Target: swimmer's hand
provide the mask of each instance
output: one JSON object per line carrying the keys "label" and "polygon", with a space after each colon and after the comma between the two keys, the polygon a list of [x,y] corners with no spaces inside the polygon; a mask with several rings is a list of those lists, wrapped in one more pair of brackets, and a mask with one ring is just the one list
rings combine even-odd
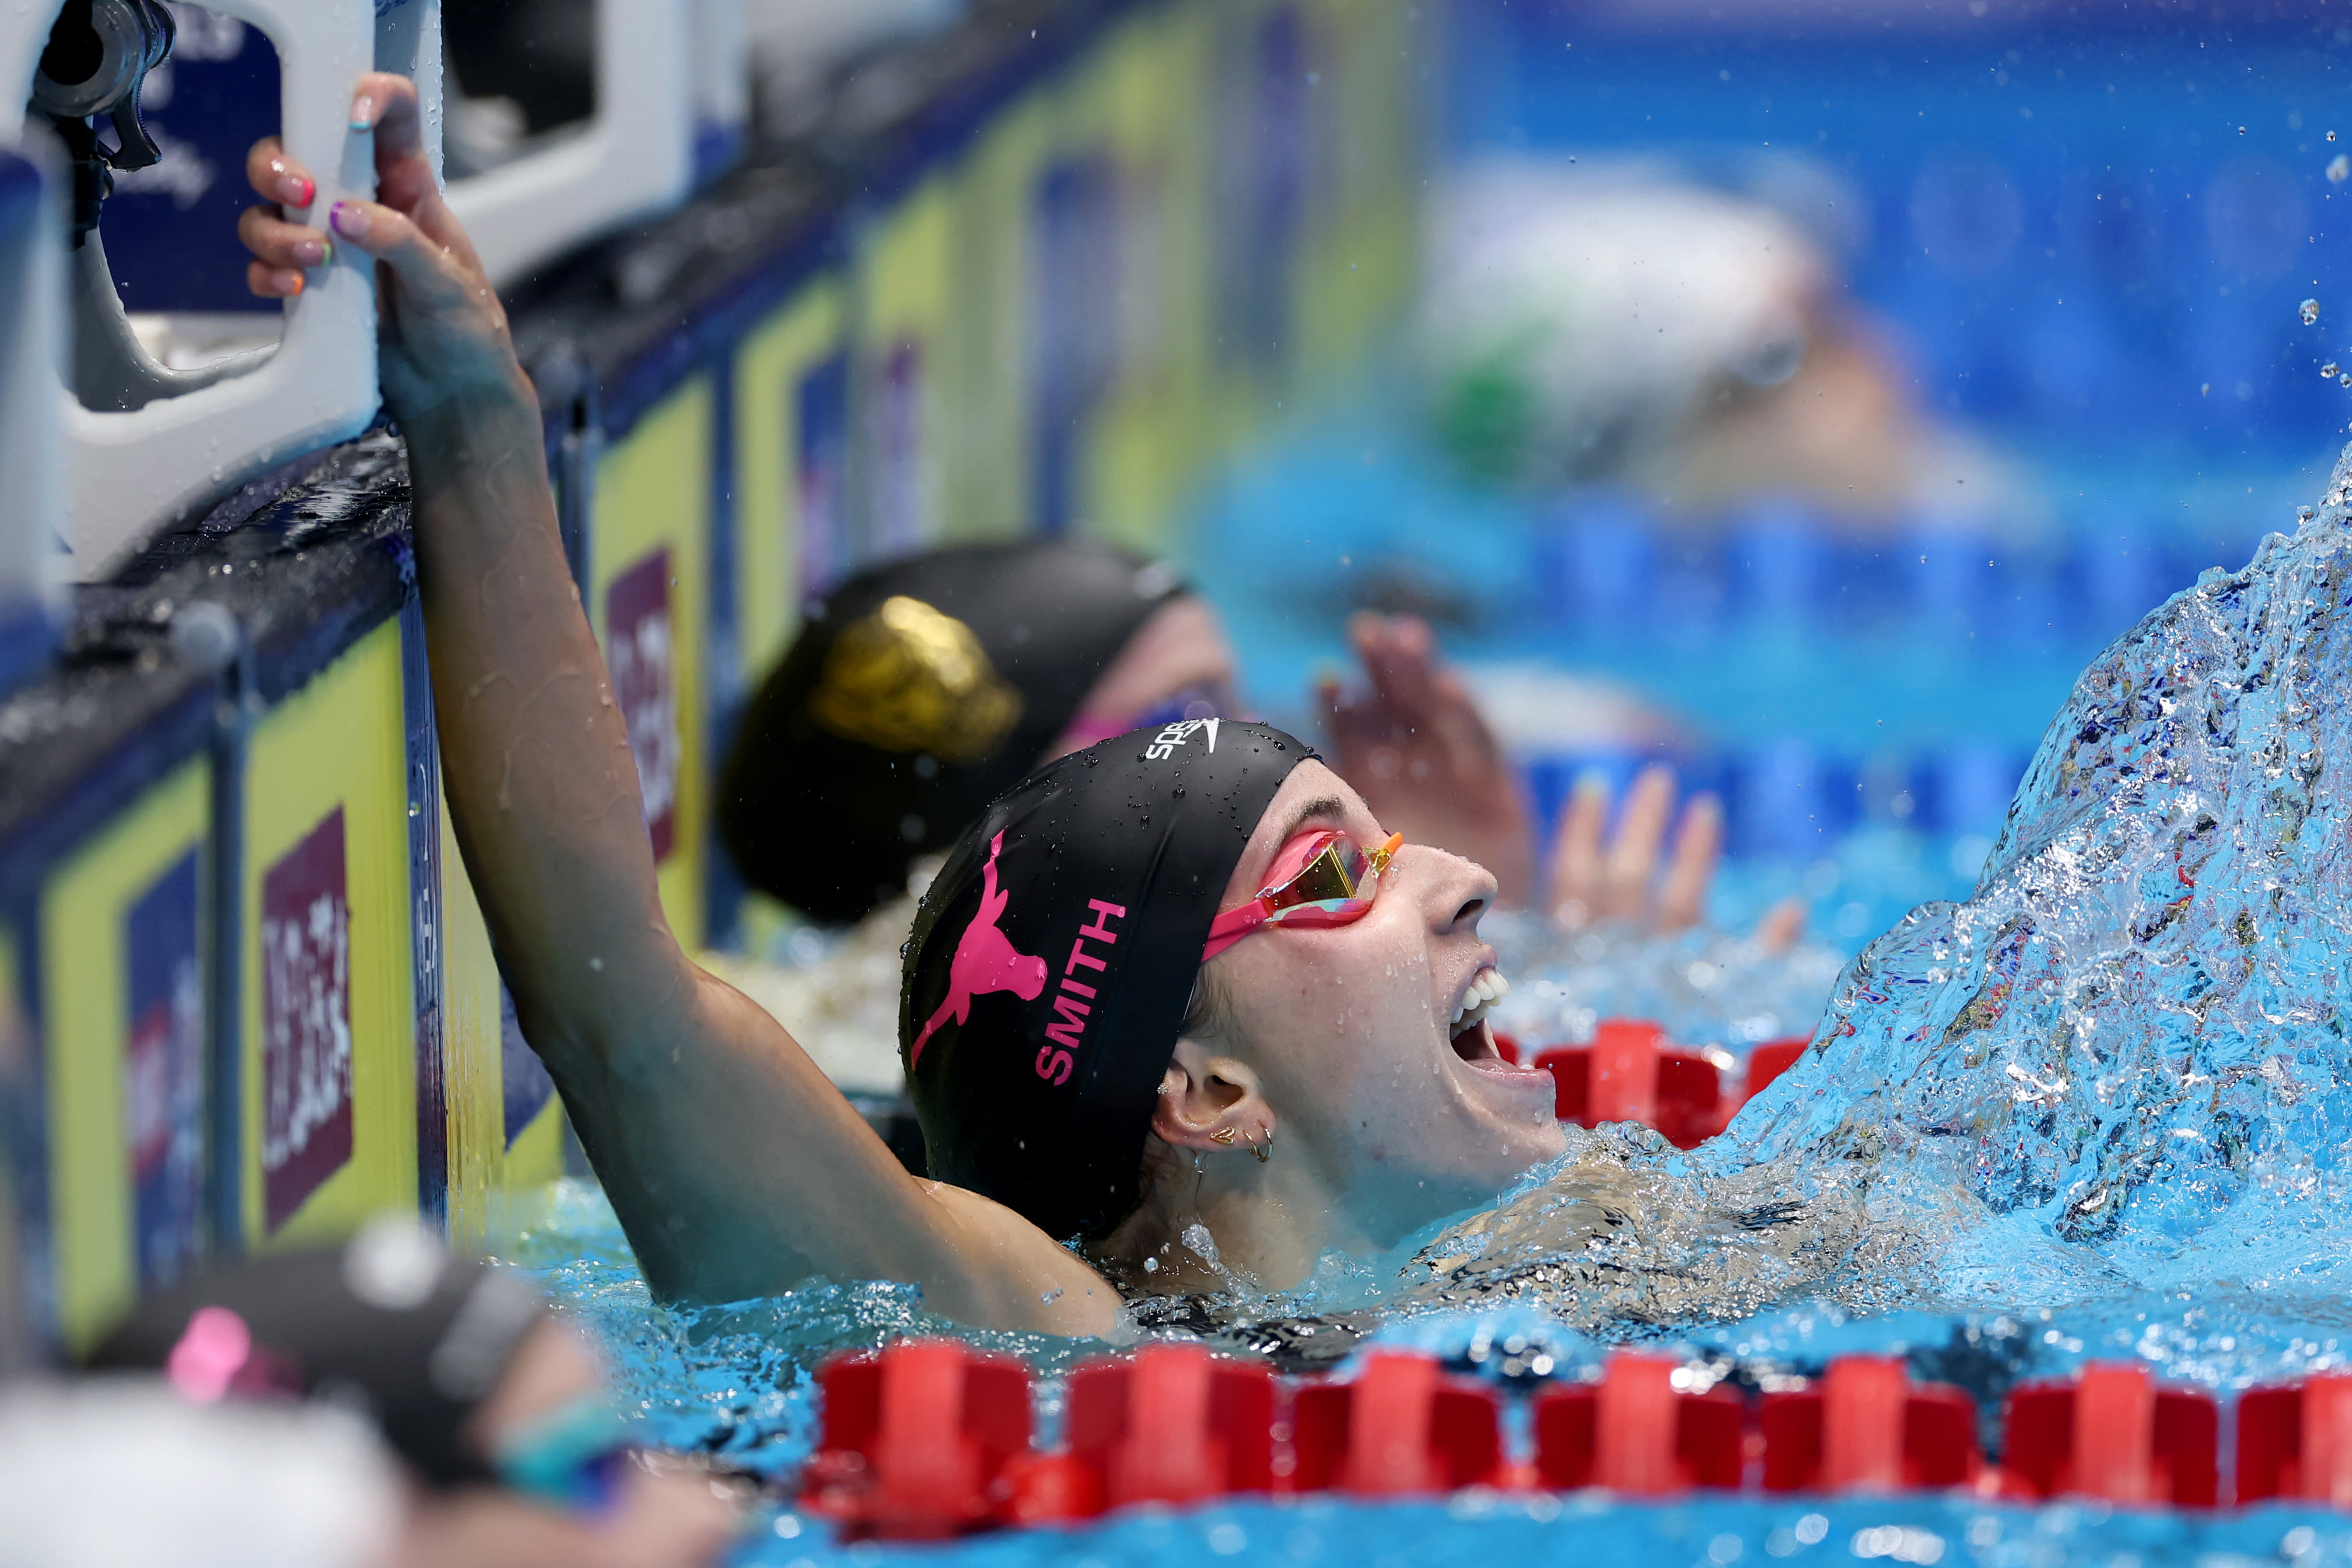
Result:
{"label": "swimmer's hand", "polygon": [[1496,876],[1504,904],[1526,906],[1533,897],[1534,838],[1507,761],[1462,680],[1437,662],[1433,633],[1419,617],[1359,612],[1349,621],[1349,633],[1369,680],[1364,691],[1347,693],[1337,679],[1326,679],[1318,691],[1336,757],[1336,769],[1360,794],[1383,826],[1414,842],[1449,850],[1483,865]]}
{"label": "swimmer's hand", "polygon": [[[1612,802],[1607,784],[1595,774],[1580,779],[1559,814],[1549,879],[1550,911],[1556,925],[1571,931],[1607,921],[1633,922],[1665,935],[1700,924],[1723,842],[1723,812],[1717,797],[1704,792],[1683,810],[1669,858],[1660,866],[1676,795],[1675,770],[1660,763],[1643,769],[1630,789],[1614,838],[1605,833]],[[1755,939],[1769,951],[1786,950],[1801,935],[1806,912],[1801,900],[1789,900],[1766,913]]]}
{"label": "swimmer's hand", "polygon": [[247,208],[239,220],[239,236],[256,258],[248,266],[248,287],[262,298],[291,298],[302,292],[305,268],[323,265],[335,247],[345,246],[375,258],[379,294],[380,373],[386,406],[410,430],[435,416],[462,419],[479,407],[532,399],[512,350],[502,306],[462,227],[443,199],[423,143],[416,88],[407,78],[376,72],[362,79],[354,90],[350,123],[354,131],[373,130],[379,201],[340,201],[324,216],[330,233],[286,220],[282,206],[309,205],[315,189],[310,171],[289,157],[275,136],[257,142],[248,153],[247,178],[267,205]]}

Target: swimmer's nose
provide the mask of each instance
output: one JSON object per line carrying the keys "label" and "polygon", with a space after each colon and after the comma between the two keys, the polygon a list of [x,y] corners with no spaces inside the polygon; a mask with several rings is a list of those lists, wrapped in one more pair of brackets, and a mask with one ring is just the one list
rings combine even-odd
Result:
{"label": "swimmer's nose", "polygon": [[1430,913],[1433,930],[1441,933],[1473,932],[1485,913],[1492,907],[1500,890],[1496,878],[1482,866],[1447,851],[1428,847],[1408,845],[1399,857],[1400,863],[1412,857],[1408,885],[1417,889]]}

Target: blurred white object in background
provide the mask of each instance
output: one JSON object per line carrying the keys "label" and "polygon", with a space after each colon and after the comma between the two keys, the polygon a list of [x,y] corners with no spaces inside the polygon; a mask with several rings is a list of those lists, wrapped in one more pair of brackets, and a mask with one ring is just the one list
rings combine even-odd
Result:
{"label": "blurred white object in background", "polygon": [[1509,477],[1550,483],[1620,473],[1676,431],[1713,386],[1727,379],[1761,389],[1784,383],[1801,368],[1808,349],[1807,318],[1834,274],[1798,225],[1769,207],[1673,180],[1648,167],[1590,170],[1526,160],[1496,160],[1464,171],[1436,203],[1430,225],[1420,339],[1444,418],[1461,441],[1494,444],[1489,465]]}
{"label": "blurred white object in background", "polygon": [[726,6],[668,0],[593,0],[593,109],[580,123],[529,139],[518,107],[496,97],[465,98],[453,73],[446,93],[450,174],[447,195],[494,281],[503,288],[521,281],[539,265],[624,226],[677,205],[691,189],[696,172],[697,82],[709,73],[740,72],[740,37],[711,39],[713,52],[733,55],[738,64],[701,60],[698,25],[723,22]]}
{"label": "blurred white object in background", "polygon": [[60,381],[65,361],[63,198],[51,150],[29,144],[17,152],[0,148],[0,693],[41,668],[50,649],[58,610],[64,564],[61,534],[65,500]]}
{"label": "blurred white object in background", "polygon": [[1542,662],[1464,663],[1458,671],[1475,697],[1477,708],[1507,752],[1517,760],[1559,753],[1666,756],[1688,753],[1701,743],[1699,734],[1632,687],[1603,677],[1572,673]]}
{"label": "blurred white object in background", "polygon": [[[286,305],[280,342],[188,372],[171,369],[145,349],[126,317],[95,233],[68,256],[65,283],[74,309],[73,379],[79,394],[52,384],[60,408],[67,489],[62,522],[74,575],[88,581],[107,575],[157,530],[179,521],[246,478],[295,455],[351,437],[371,424],[377,406],[373,274],[345,254],[311,271],[303,295]],[[262,29],[281,59],[281,131],[289,151],[320,176],[319,204],[373,195],[368,142],[348,132],[350,89],[373,59],[374,0],[214,0],[212,9]],[[64,0],[37,0],[0,13],[0,84],[15,84],[0,105],[0,145],[18,142],[41,58]],[[118,69],[112,33],[92,82],[137,72]],[[92,16],[100,21],[120,8],[120,0],[98,0]]]}
{"label": "blurred white object in background", "polygon": [[1745,174],[1744,191],[1719,190],[1662,161],[1591,163],[1517,156],[1475,163],[1454,175],[1431,210],[1417,342],[1437,438],[1463,469],[1486,479],[1539,489],[1601,481],[1630,486],[1683,521],[1724,514],[1761,498],[1789,499],[1852,527],[1877,528],[1916,512],[1962,513],[2030,533],[2040,515],[1999,455],[1920,405],[1893,329],[1848,297],[1834,254],[1866,228],[1865,204],[1831,171],[1793,158],[1744,159],[1717,174]]}
{"label": "blurred white object in background", "polygon": [[404,1510],[398,1478],[373,1435],[355,1415],[319,1405],[193,1404],[158,1380],[106,1378],[60,1384],[18,1384],[0,1394],[0,1568],[384,1568],[397,1561]]}
{"label": "blurred white object in background", "polygon": [[772,132],[791,133],[801,130],[831,72],[855,55],[892,39],[940,29],[957,21],[968,10],[966,0],[740,0],[753,76],[758,84],[760,121]]}
{"label": "blurred white object in background", "polygon": [[749,128],[751,82],[743,0],[694,0],[693,91],[697,181],[708,179],[733,163]]}

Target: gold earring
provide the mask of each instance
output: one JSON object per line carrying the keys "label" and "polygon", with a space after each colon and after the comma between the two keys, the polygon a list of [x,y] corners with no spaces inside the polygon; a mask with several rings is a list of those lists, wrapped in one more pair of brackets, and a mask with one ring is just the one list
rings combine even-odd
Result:
{"label": "gold earring", "polygon": [[1210,1135],[1212,1141],[1221,1145],[1230,1146],[1234,1142],[1236,1134],[1234,1129],[1229,1127],[1216,1131]]}
{"label": "gold earring", "polygon": [[1266,1131],[1265,1143],[1261,1146],[1253,1143],[1252,1151],[1260,1163],[1266,1163],[1269,1160],[1274,1140],[1273,1131],[1270,1129]]}

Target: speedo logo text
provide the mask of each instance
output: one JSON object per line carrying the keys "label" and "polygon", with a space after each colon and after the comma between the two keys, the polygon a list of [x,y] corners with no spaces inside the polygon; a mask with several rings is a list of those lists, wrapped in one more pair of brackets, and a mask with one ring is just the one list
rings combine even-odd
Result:
{"label": "speedo logo text", "polygon": [[1214,753],[1220,721],[1215,718],[1172,721],[1157,732],[1144,754],[1146,760],[1162,760],[1173,755],[1177,748],[1187,743],[1195,733],[1205,731],[1207,737],[1207,752]]}

